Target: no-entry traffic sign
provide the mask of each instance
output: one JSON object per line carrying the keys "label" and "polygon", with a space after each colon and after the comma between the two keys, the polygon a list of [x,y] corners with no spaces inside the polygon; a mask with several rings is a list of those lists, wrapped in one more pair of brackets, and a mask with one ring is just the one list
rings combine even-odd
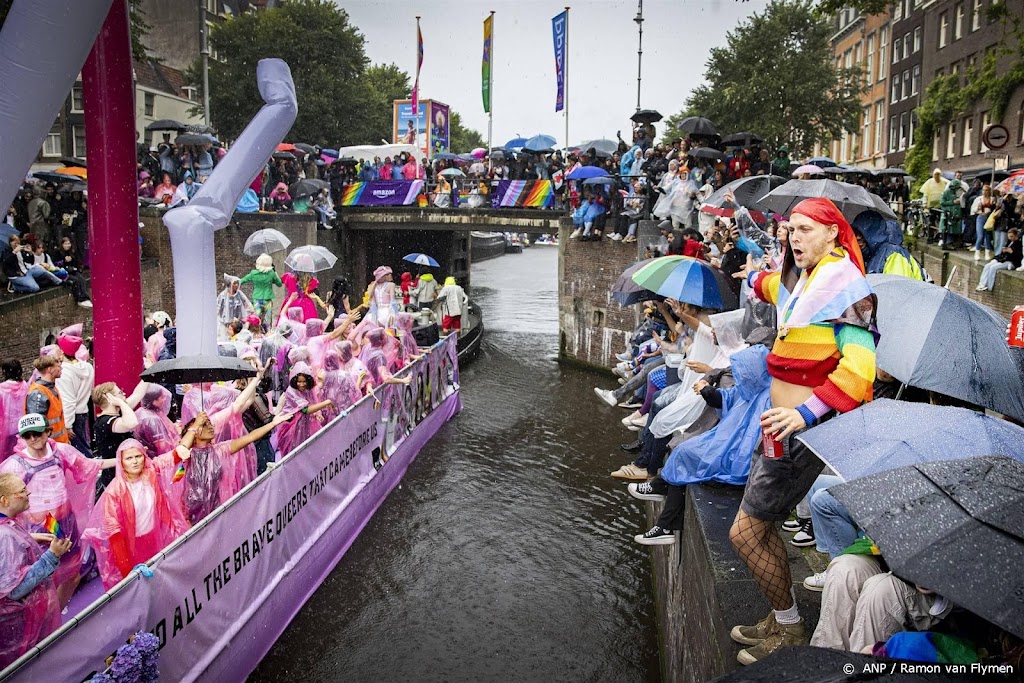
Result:
{"label": "no-entry traffic sign", "polygon": [[982,140],[987,148],[995,150],[1001,149],[1009,142],[1009,130],[1004,126],[1000,124],[992,124],[983,131]]}

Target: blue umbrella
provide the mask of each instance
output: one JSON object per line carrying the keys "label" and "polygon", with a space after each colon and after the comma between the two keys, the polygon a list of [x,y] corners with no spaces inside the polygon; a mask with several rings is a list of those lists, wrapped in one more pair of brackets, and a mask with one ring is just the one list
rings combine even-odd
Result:
{"label": "blue umbrella", "polygon": [[528,138],[517,137],[510,140],[503,146],[507,149],[516,149],[521,148],[528,142]]}
{"label": "blue umbrella", "polygon": [[453,153],[447,152],[440,152],[433,155],[433,159],[446,160],[455,160],[459,159],[459,156]]}
{"label": "blue umbrella", "polygon": [[439,267],[439,263],[435,259],[424,253],[410,253],[403,257],[403,260],[423,266],[435,267]]}
{"label": "blue umbrella", "polygon": [[341,155],[338,150],[332,149],[328,149],[324,148],[326,149],[321,149],[321,154],[324,154],[337,158]]}
{"label": "blue umbrella", "polygon": [[565,175],[567,180],[578,180],[601,177],[606,177],[608,174],[607,170],[594,166],[582,166]]}
{"label": "blue umbrella", "polygon": [[832,419],[796,437],[847,481],[898,467],[946,460],[953,456],[960,459],[998,454],[1005,455],[1024,462],[1024,429],[1009,422],[962,408],[880,399]]}
{"label": "blue umbrella", "polygon": [[524,151],[540,153],[545,153],[553,151],[557,143],[556,139],[550,135],[539,134],[529,139],[523,146]]}
{"label": "blue umbrella", "polygon": [[594,177],[584,180],[583,185],[595,185],[616,186],[618,183],[616,179],[606,175],[604,176]]}
{"label": "blue umbrella", "polygon": [[806,163],[816,165],[822,168],[833,166],[837,165],[835,161],[828,157],[821,156],[823,157],[814,157],[806,161]]}

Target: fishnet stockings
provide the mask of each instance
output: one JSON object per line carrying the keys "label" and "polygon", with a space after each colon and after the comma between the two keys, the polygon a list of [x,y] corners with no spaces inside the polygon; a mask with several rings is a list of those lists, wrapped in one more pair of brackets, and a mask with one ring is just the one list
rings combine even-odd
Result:
{"label": "fishnet stockings", "polygon": [[751,516],[740,510],[730,531],[730,540],[774,610],[784,610],[793,606],[793,600],[791,590],[792,579],[785,546],[774,522],[764,521]]}

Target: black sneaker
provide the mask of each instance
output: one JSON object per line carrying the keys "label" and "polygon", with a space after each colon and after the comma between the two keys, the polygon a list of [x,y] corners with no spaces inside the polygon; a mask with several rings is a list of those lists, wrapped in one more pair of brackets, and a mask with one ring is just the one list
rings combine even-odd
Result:
{"label": "black sneaker", "polygon": [[809,519],[804,520],[800,530],[796,533],[790,543],[796,547],[809,547],[815,545],[815,539],[812,521]]}
{"label": "black sneaker", "polygon": [[656,492],[653,486],[650,482],[641,482],[639,483],[630,483],[627,488],[630,495],[640,500],[661,501],[666,501],[666,495]]}
{"label": "black sneaker", "polygon": [[643,441],[638,438],[632,442],[625,444],[621,444],[620,447],[622,450],[628,453],[636,453],[641,451],[643,445]]}
{"label": "black sneaker", "polygon": [[669,545],[675,543],[675,531],[664,529],[658,526],[654,526],[648,531],[641,535],[634,536],[634,540],[638,543],[645,545]]}
{"label": "black sneaker", "polygon": [[803,518],[798,516],[794,519],[786,520],[781,526],[782,530],[789,533],[795,533],[801,530],[806,521],[809,521],[809,518]]}

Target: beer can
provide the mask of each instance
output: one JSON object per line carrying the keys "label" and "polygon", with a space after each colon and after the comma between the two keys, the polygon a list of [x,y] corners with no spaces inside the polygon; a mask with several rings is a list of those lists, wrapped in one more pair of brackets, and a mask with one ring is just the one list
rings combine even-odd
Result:
{"label": "beer can", "polygon": [[765,458],[776,459],[783,457],[783,444],[774,437],[772,433],[768,431],[768,428],[762,427],[762,431],[763,453]]}
{"label": "beer can", "polygon": [[1024,306],[1016,306],[1012,312],[1009,330],[1008,342],[1009,346],[1024,347]]}

